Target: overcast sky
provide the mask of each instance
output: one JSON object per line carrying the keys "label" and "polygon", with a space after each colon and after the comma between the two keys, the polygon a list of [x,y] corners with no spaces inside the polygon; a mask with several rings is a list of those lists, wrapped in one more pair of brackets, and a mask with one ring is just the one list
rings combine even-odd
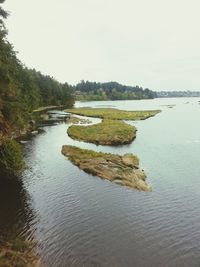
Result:
{"label": "overcast sky", "polygon": [[60,81],[74,84],[82,80],[101,81],[117,81],[123,84],[132,85],[138,85],[155,90],[200,90],[200,0],[194,0],[66,0],[6,0],[4,7],[12,13],[6,23],[9,30],[9,39],[14,45],[15,49],[19,52],[18,57],[29,67],[34,68],[52,76]]}

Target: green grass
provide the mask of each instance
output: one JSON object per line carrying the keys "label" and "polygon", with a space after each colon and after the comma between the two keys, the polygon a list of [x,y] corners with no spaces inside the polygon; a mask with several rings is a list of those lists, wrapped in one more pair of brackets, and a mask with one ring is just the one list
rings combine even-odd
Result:
{"label": "green grass", "polygon": [[74,114],[91,117],[96,117],[105,119],[122,120],[143,120],[156,115],[156,114],[160,112],[160,110],[137,111],[130,111],[120,110],[112,108],[75,108],[73,109],[67,109],[66,111]]}
{"label": "green grass", "polygon": [[109,153],[97,152],[92,150],[84,149],[78,148],[80,147],[71,146],[67,145],[69,146],[63,146],[63,149],[67,149],[69,156],[71,159],[75,158],[79,160],[86,159],[88,159],[102,157],[107,156],[105,157],[110,157],[113,155]]}
{"label": "green grass", "polygon": [[103,120],[101,123],[87,126],[79,126],[73,125],[69,127],[67,132],[70,137],[74,139],[97,144],[106,145],[118,145],[130,143],[135,138],[136,134],[136,128],[122,121],[114,120]]}
{"label": "green grass", "polygon": [[94,150],[82,149],[80,148],[75,146],[71,146],[67,145],[68,146],[63,146],[62,151],[63,154],[68,157],[71,161],[77,165],[81,161],[93,159],[98,158],[103,158],[109,161],[110,159],[111,161],[120,159],[124,157],[126,157],[126,155],[128,155],[129,159],[133,162],[135,166],[139,166],[139,161],[138,157],[132,154],[128,154],[124,155],[125,156],[120,156],[115,154],[99,152],[93,151]]}

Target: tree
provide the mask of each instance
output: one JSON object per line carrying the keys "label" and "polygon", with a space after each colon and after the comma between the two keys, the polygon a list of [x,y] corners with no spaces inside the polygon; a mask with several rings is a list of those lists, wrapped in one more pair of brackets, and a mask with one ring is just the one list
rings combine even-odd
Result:
{"label": "tree", "polygon": [[79,91],[78,92],[77,96],[79,100],[106,100],[132,99],[139,99],[152,98],[156,97],[156,93],[148,89],[145,89],[145,91],[142,87],[136,86],[128,86],[122,85],[116,82],[109,82],[103,83],[91,82],[82,80],[82,81],[75,86],[75,91]]}
{"label": "tree", "polygon": [[[3,20],[4,19],[6,19],[8,15],[9,15],[7,11],[5,11],[0,5],[0,23],[1,27],[5,28],[5,26]],[[0,0],[0,4],[3,4],[5,1],[6,0]]]}
{"label": "tree", "polygon": [[[4,135],[8,135],[8,133],[17,132],[27,127],[28,123],[31,119],[33,110],[40,106],[53,105],[65,105],[70,108],[73,104],[74,100],[71,87],[67,84],[62,84],[55,80],[55,79],[38,71],[29,69],[22,64],[18,59],[13,47],[7,39],[7,32],[3,20],[7,18],[8,14],[0,5],[0,20],[1,18],[0,27],[0,144]],[[0,4],[4,3],[4,0],[0,0]]]}

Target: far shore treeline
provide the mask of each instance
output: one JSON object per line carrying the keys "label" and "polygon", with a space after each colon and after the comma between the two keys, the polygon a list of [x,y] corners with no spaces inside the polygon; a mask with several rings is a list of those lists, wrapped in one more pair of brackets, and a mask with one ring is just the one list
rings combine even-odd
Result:
{"label": "far shore treeline", "polygon": [[91,82],[82,80],[82,81],[75,86],[73,87],[75,92],[76,98],[78,100],[84,100],[88,101],[93,100],[127,100],[148,99],[152,99],[158,96],[157,95],[157,94],[148,88],[144,89],[142,87],[136,86],[130,86],[122,85],[116,82],[107,82],[103,83],[95,82]]}

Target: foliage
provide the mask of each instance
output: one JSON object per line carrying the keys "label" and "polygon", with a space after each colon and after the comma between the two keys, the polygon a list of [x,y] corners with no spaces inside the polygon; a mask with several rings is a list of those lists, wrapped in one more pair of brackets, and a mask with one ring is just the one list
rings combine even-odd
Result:
{"label": "foliage", "polygon": [[109,119],[126,120],[141,120],[146,119],[155,115],[160,112],[160,110],[156,110],[138,111],[130,111],[120,110],[112,108],[76,108],[74,109],[67,109],[66,111],[74,114],[91,117],[97,117],[105,119]]}
{"label": "foliage", "polygon": [[[7,32],[3,21],[9,14],[0,6],[0,136],[8,134],[8,132],[19,130],[25,128],[32,115],[32,111],[40,106],[49,105],[65,105],[68,107],[73,107],[74,99],[72,93],[72,88],[67,83],[63,84],[60,83],[53,78],[49,76],[44,75],[39,72],[27,68],[18,60],[13,47],[7,39]],[[5,1],[0,0],[1,5]]]}
{"label": "foliage", "polygon": [[37,71],[33,69],[34,70],[27,70],[30,74],[31,78],[36,85],[39,93],[40,101],[40,106],[57,105],[65,105],[69,107],[73,106],[74,102],[74,99],[72,94],[73,92],[72,87],[71,87],[66,83],[62,84],[53,78],[49,76],[46,76]]}
{"label": "foliage", "polygon": [[122,85],[116,82],[98,83],[97,82],[81,81],[81,82],[77,84],[74,88],[76,93],[76,99],[79,100],[121,100],[142,99],[151,99],[156,97],[156,93],[148,89],[149,88],[143,89],[142,87],[136,86],[128,86]]}
{"label": "foliage", "polygon": [[8,139],[7,141],[3,142],[3,143],[0,148],[0,165],[1,169],[9,173],[10,174],[16,175],[23,169],[24,165],[24,164],[21,147],[15,140],[12,140]]}
{"label": "foliage", "polygon": [[135,138],[136,130],[137,129],[133,126],[129,125],[122,121],[112,120],[103,120],[101,123],[93,125],[87,126],[77,126],[73,125],[68,128],[68,135],[74,139],[80,140],[97,144],[106,145],[119,145],[129,143]]}

